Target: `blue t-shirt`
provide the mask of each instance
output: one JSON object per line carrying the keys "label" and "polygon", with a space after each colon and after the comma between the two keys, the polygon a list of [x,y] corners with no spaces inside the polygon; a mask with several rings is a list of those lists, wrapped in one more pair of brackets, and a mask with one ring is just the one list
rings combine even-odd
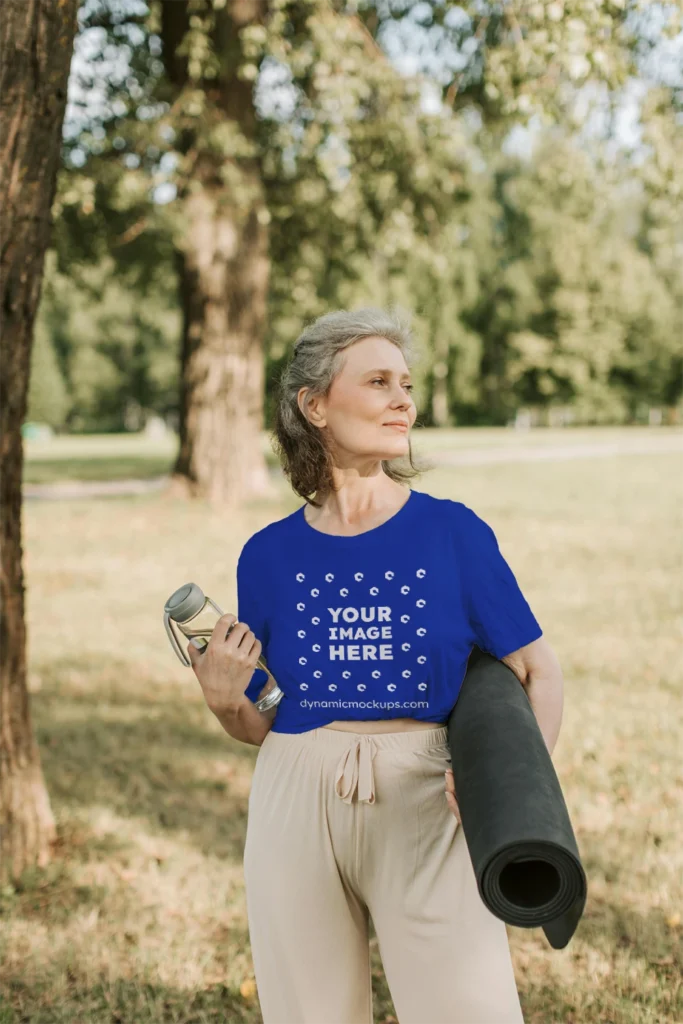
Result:
{"label": "blue t-shirt", "polygon": [[[499,547],[492,528],[465,504],[412,489],[406,503],[391,518],[379,526],[352,537],[323,534],[304,519],[304,503],[295,512],[258,530],[243,546],[237,565],[238,620],[246,623],[260,641],[265,662],[284,693],[271,729],[276,732],[301,733],[337,720],[382,720],[407,717],[443,725],[455,705],[474,644],[499,659],[542,636],[542,631]],[[255,702],[269,677],[257,668],[245,692]]]}

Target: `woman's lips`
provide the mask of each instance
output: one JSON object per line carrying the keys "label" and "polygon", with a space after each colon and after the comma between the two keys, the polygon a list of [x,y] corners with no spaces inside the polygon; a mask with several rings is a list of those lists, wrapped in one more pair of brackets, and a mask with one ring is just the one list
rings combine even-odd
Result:
{"label": "woman's lips", "polygon": [[406,425],[402,424],[395,424],[391,423],[389,424],[385,424],[385,426],[392,427],[392,428],[397,429],[405,433],[408,429]]}

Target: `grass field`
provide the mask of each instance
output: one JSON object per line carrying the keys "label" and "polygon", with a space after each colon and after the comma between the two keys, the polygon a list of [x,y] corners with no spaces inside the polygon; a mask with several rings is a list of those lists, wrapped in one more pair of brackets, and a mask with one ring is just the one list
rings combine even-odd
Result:
{"label": "grass field", "polygon": [[[261,1019],[253,980],[243,884],[242,855],[251,775],[258,750],[229,738],[206,708],[194,675],[179,664],[161,625],[164,600],[180,585],[193,579],[227,611],[236,611],[235,566],[243,542],[257,529],[301,505],[283,480],[279,502],[249,504],[235,517],[160,495],[25,503],[23,536],[32,714],[59,834],[58,856],[51,866],[0,892],[0,1024],[258,1024]],[[565,671],[565,713],[554,757],[588,878],[589,892],[585,915],[566,950],[551,950],[542,931],[507,928],[526,1024],[683,1024],[683,769],[680,752],[683,729],[683,456],[663,452],[550,462],[439,467],[414,480],[415,488],[466,502],[490,523]],[[152,457],[165,473],[173,455],[101,438],[49,456],[27,443],[26,479],[103,479],[120,458],[124,476],[150,474],[141,464]],[[376,1023],[392,1022],[395,1018],[374,933],[372,947]],[[515,443],[516,431],[450,432],[460,446]],[[551,432],[533,432],[533,442],[551,443]],[[428,457],[445,439],[417,447]]]}

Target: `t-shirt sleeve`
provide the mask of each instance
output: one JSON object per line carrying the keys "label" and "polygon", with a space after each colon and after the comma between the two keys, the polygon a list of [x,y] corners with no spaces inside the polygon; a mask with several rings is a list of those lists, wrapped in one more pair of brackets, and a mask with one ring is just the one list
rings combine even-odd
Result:
{"label": "t-shirt sleeve", "polygon": [[463,581],[470,622],[478,646],[499,660],[542,636],[542,630],[519,586],[512,570],[501,552],[494,530],[471,509],[463,505],[465,519],[460,548],[463,560]]}
{"label": "t-shirt sleeve", "polygon": [[[268,626],[259,592],[264,580],[263,573],[258,571],[247,543],[243,548],[237,563],[237,592],[238,608],[237,621],[246,623],[253,632],[262,645],[261,656],[267,661]],[[252,701],[256,701],[260,692],[268,680],[268,675],[264,670],[256,668],[245,691],[246,696]]]}

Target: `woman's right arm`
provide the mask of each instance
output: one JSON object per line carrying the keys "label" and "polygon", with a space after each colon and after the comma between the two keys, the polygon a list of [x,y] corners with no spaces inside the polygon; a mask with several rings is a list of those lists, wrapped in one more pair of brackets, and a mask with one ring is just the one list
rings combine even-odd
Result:
{"label": "woman's right arm", "polygon": [[235,614],[227,613],[218,618],[207,646],[202,653],[190,641],[186,648],[193,669],[202,689],[208,708],[216,717],[226,732],[242,742],[260,746],[272,726],[278,705],[261,713],[246,693],[250,690],[258,701],[277,686],[276,681],[266,670],[261,670],[269,677],[258,695],[254,694],[255,687],[251,681],[262,650],[261,642],[245,622],[237,622]]}
{"label": "woman's right arm", "polygon": [[[226,709],[222,709],[218,712],[213,712],[225,731],[234,738],[249,744],[260,746],[271,728],[277,712],[277,705],[264,712],[260,712],[245,694],[237,704]],[[261,692],[258,699],[262,698],[272,687],[269,680],[268,684]]]}

